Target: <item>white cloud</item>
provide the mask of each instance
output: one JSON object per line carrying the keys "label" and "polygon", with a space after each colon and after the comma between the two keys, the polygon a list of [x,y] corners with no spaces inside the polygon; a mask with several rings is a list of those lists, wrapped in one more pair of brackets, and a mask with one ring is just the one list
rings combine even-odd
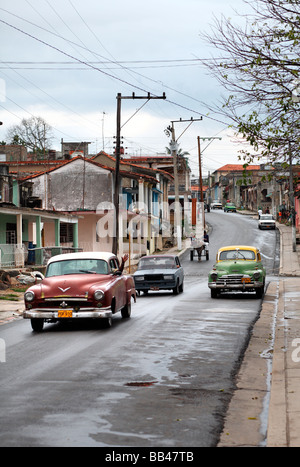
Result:
{"label": "white cloud", "polygon": [[[130,151],[137,153],[163,152],[169,141],[164,132],[170,120],[196,118],[207,113],[205,102],[217,102],[222,90],[201,65],[186,61],[209,56],[209,47],[200,40],[199,33],[208,29],[214,15],[233,16],[232,7],[245,11],[244,0],[231,0],[225,3],[219,0],[209,3],[205,0],[154,0],[148,4],[139,0],[113,0],[106,2],[87,0],[83,3],[78,0],[27,0],[1,0],[1,18],[12,26],[2,24],[3,39],[0,45],[0,78],[5,81],[7,97],[1,108],[1,120],[4,124],[0,129],[0,139],[4,140],[7,127],[33,115],[42,116],[55,130],[55,148],[59,150],[61,138],[67,139],[92,141],[91,149],[101,149],[104,137],[106,150],[111,148],[116,130],[116,97],[119,92],[124,96],[130,96],[134,92],[138,95],[166,93],[167,101],[152,100],[123,127],[122,132]],[[192,162],[197,159],[197,136],[213,136],[225,130],[226,124],[205,117],[201,123],[194,124],[179,141],[183,150],[192,149]],[[203,166],[214,167],[226,155],[227,159],[236,161],[236,148],[230,144],[230,138],[224,137],[221,143],[214,142],[206,151],[207,159]],[[129,99],[122,101],[122,124],[130,117],[145,101]],[[93,63],[91,68],[71,58],[76,58],[82,62],[107,60],[105,64]],[[122,61],[120,67],[116,71],[114,60]],[[168,60],[186,60],[177,63]],[[32,36],[24,35],[21,30]]]}

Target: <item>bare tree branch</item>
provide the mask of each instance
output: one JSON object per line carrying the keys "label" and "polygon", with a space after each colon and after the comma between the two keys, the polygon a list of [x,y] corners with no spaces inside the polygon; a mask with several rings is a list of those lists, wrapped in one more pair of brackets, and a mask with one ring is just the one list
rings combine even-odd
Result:
{"label": "bare tree branch", "polygon": [[261,148],[261,154],[273,160],[285,160],[287,154],[290,149],[294,151],[293,155],[295,160],[299,159],[300,127],[300,121],[299,117],[300,105],[293,102],[291,93],[293,89],[295,80],[300,74],[300,5],[299,0],[244,0],[245,4],[252,8],[252,15],[240,15],[244,25],[234,24],[223,16],[219,19],[215,18],[211,33],[202,35],[218,52],[218,57],[210,60],[207,64],[208,69],[217,79],[227,93],[226,99],[213,109],[232,121],[232,125],[256,149]]}
{"label": "bare tree branch", "polygon": [[28,119],[22,119],[21,124],[12,126],[7,130],[6,136],[10,143],[16,143],[21,144],[25,146],[32,151],[37,153],[42,154],[46,151],[51,148],[52,136],[52,130],[51,126],[44,121],[41,117],[32,117]]}

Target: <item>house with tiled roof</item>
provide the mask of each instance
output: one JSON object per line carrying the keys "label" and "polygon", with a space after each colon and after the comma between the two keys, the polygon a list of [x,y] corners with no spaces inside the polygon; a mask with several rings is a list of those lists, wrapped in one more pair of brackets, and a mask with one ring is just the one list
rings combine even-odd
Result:
{"label": "house with tiled roof", "polygon": [[[77,156],[56,167],[21,178],[19,184],[33,183],[32,196],[41,201],[41,207],[54,212],[61,212],[78,216],[78,239],[79,247],[86,251],[111,251],[114,231],[114,202],[113,198],[115,169],[113,161],[109,158],[101,164],[94,158],[85,158],[81,156]],[[169,183],[172,178],[169,174],[163,174],[158,171],[150,170],[136,165],[120,164],[120,183],[119,224],[120,228],[119,255],[130,252],[132,257],[137,257],[162,247],[161,224],[163,220],[160,203],[164,195],[163,183]],[[66,243],[71,245],[73,241],[72,232],[67,230],[65,237]],[[44,232],[44,242],[45,248],[52,240],[52,235]]]}
{"label": "house with tiled roof", "polygon": [[[158,155],[144,156],[127,156],[122,159],[123,164],[137,165],[161,173],[169,174],[172,178],[169,184],[167,194],[165,191],[164,203],[165,209],[168,209],[170,216],[170,221],[172,232],[172,242],[174,239],[174,229],[175,221],[174,217],[175,209],[175,194],[174,171],[174,157],[170,154],[156,154]],[[182,218],[185,220],[182,224],[182,235],[185,235],[189,229],[189,223],[191,219],[191,207],[192,193],[190,187],[191,183],[190,176],[191,172],[188,161],[185,157],[178,155],[177,160],[178,190],[179,200]],[[187,231],[185,228],[187,225]]]}
{"label": "house with tiled roof", "polygon": [[210,202],[214,199],[218,199],[224,204],[228,201],[234,202],[237,207],[243,207],[257,212],[258,206],[261,206],[264,210],[272,208],[272,201],[270,194],[273,188],[268,180],[268,174],[273,171],[273,168],[263,165],[258,165],[226,164],[213,172],[212,177],[207,195]]}
{"label": "house with tiled roof", "polygon": [[32,183],[25,180],[19,184],[19,180],[13,175],[9,173],[9,167],[1,163],[0,168],[0,268],[4,269],[16,267],[22,268],[26,265],[43,264],[42,257],[42,251],[43,239],[45,232],[51,237],[51,247],[46,251],[50,256],[54,253],[61,252],[63,247],[60,237],[60,226],[64,226],[73,232],[73,245],[67,250],[77,250],[78,246],[77,227],[78,220],[77,216],[66,213],[59,213],[43,209],[40,202],[34,205],[33,198],[29,201],[32,194]]}
{"label": "house with tiled roof", "polygon": [[[143,207],[139,210],[140,214],[147,214],[149,218],[149,225],[148,230],[152,230],[153,234],[148,241],[150,245],[150,251],[162,248],[165,240],[169,238],[170,225],[169,192],[169,187],[174,184],[174,177],[169,171],[156,167],[150,167],[146,164],[142,164],[139,158],[125,158],[120,160],[120,171],[123,175],[121,185],[121,191],[123,199],[126,204],[129,211],[136,210],[139,205]],[[91,160],[114,169],[115,165],[115,157],[102,151],[95,156]],[[156,178],[156,186],[150,181]],[[168,227],[164,228],[164,233],[162,230],[163,225]],[[124,177],[127,172],[128,177]]]}
{"label": "house with tiled roof", "polygon": [[[149,168],[156,170],[162,170],[174,176],[174,160],[172,154],[163,154],[165,155],[143,156],[136,156],[126,157],[123,162],[127,162],[140,165]],[[191,182],[190,177],[191,171],[187,160],[185,157],[178,155],[177,160],[178,181],[179,197],[183,205],[186,201],[186,204],[191,198]],[[169,188],[168,196],[170,201],[174,200],[175,196],[175,190],[174,183],[172,183]]]}

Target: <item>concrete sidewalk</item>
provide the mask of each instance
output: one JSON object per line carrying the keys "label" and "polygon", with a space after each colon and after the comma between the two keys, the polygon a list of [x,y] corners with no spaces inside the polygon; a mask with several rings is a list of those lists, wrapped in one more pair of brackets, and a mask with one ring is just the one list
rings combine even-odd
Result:
{"label": "concrete sidewalk", "polygon": [[262,304],[260,316],[253,328],[252,335],[237,377],[237,388],[229,406],[218,446],[236,446],[296,447],[300,446],[300,260],[300,248],[297,244],[297,251],[293,253],[292,244],[292,228],[278,223],[280,235],[280,270],[278,280],[269,282]]}
{"label": "concrete sidewalk", "polygon": [[300,261],[300,249],[297,244],[297,251],[293,253],[291,227],[279,225],[281,241],[281,255],[279,289],[279,298],[275,329],[271,387],[267,439],[267,446],[282,447],[300,447],[300,441]]}

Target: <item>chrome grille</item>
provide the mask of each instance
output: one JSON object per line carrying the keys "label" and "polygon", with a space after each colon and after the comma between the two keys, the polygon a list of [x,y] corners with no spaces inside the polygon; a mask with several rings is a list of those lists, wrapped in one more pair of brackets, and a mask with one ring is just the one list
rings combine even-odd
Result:
{"label": "chrome grille", "polygon": [[63,297],[57,298],[51,298],[40,301],[38,306],[41,308],[45,308],[49,309],[49,306],[55,308],[63,308],[61,309],[70,308],[75,308],[90,307],[95,305],[91,302],[88,302],[88,300],[84,298],[68,297]]}
{"label": "chrome grille", "polygon": [[163,274],[154,274],[152,275],[145,275],[145,281],[152,282],[162,281],[164,278]]}
{"label": "chrome grille", "polygon": [[[241,274],[237,274],[233,275],[225,275],[219,278],[218,279],[216,283],[219,285],[229,285],[227,286],[234,285],[240,285],[242,282],[242,278],[245,277]],[[253,284],[253,280],[251,278],[251,282],[246,282]]]}

